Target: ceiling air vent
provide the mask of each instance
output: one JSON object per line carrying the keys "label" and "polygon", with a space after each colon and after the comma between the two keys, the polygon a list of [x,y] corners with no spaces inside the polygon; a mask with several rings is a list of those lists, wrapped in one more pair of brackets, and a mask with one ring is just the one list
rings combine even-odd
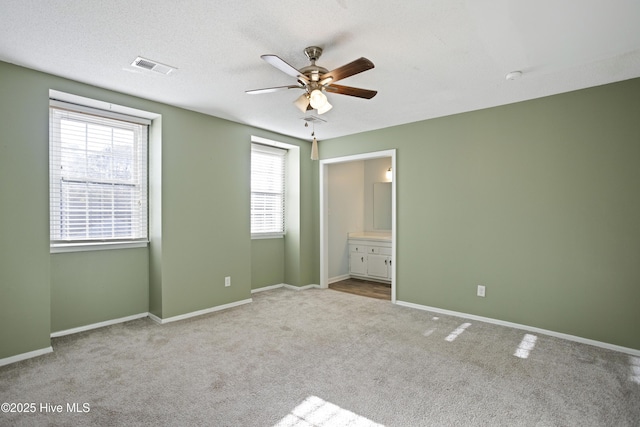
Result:
{"label": "ceiling air vent", "polygon": [[140,68],[158,73],[165,75],[168,75],[177,69],[177,68],[166,65],[157,62],[152,60],[140,57],[137,57],[135,61],[131,65],[135,67]]}
{"label": "ceiling air vent", "polygon": [[302,120],[308,123],[317,123],[319,124],[326,123],[326,120],[324,120],[318,117],[312,115],[308,115],[301,118],[301,120]]}

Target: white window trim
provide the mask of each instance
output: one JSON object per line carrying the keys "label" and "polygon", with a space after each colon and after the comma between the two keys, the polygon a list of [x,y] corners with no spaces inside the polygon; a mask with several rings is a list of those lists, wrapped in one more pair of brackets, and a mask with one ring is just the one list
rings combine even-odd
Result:
{"label": "white window trim", "polygon": [[263,144],[288,150],[285,171],[285,235],[281,236],[251,236],[252,240],[263,239],[274,239],[286,237],[287,230],[290,227],[299,228],[300,224],[300,218],[299,213],[300,207],[299,203],[300,195],[300,147],[296,145],[286,143],[252,135],[251,142]]}
{"label": "white window trim", "polygon": [[252,233],[251,235],[251,239],[253,240],[266,239],[274,239],[283,238],[285,237],[285,233]]}
{"label": "white window trim", "polygon": [[144,248],[148,247],[148,240],[144,241],[123,242],[121,241],[113,242],[101,242],[81,243],[59,244],[50,244],[50,253],[68,253],[73,252],[96,251],[118,249]]}
{"label": "white window trim", "polygon": [[[253,154],[254,144],[257,144],[258,150],[265,152],[271,152],[277,154],[281,154],[284,150],[284,171],[285,175],[283,178],[283,212],[282,210],[283,218],[283,232],[267,232],[251,233],[251,239],[257,240],[260,239],[269,239],[284,238],[286,231],[286,194],[287,164],[288,148],[279,143],[275,145],[275,141],[256,141],[252,139],[252,152]],[[253,165],[251,168],[253,174]]]}
{"label": "white window trim", "polygon": [[[154,119],[161,117],[159,114],[96,100],[50,89],[49,92],[50,104],[59,106],[72,104],[73,109],[77,111],[94,112],[98,109],[101,116],[125,120],[130,120],[139,123],[148,125],[149,129],[146,135],[149,135]],[[119,249],[146,248],[149,244],[148,233],[146,239],[104,241],[57,243],[50,242],[50,253],[63,253]],[[149,231],[149,212],[147,212],[147,234]],[[147,147],[147,162],[148,162],[149,151],[150,147]],[[147,196],[147,204],[149,207],[149,193]],[[147,165],[147,180],[149,180],[149,174]],[[147,181],[147,189],[151,183]]]}

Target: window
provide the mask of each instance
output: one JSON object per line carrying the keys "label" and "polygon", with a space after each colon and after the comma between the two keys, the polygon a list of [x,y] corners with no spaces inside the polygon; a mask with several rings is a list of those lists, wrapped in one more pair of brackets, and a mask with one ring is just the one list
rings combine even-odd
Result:
{"label": "window", "polygon": [[285,230],[284,224],[285,218],[284,211],[285,189],[285,158],[287,150],[259,144],[252,143],[251,166],[251,229],[252,237],[283,237]]}
{"label": "window", "polygon": [[148,238],[147,231],[148,204],[147,195],[147,137],[149,120],[50,100],[50,239],[52,247],[96,243],[146,242]]}

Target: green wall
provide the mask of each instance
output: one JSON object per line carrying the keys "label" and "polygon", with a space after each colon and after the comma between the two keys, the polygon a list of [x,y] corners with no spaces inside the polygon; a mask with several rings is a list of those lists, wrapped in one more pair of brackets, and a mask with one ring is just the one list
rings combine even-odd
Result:
{"label": "green wall", "polygon": [[[48,153],[47,140],[41,137],[48,134],[48,108],[34,108],[33,100],[43,94],[42,86],[32,84],[33,73],[16,73],[14,68],[0,63],[0,359],[50,347],[49,231],[48,206]],[[48,92],[44,91],[46,105]]]}
{"label": "green wall", "polygon": [[255,239],[251,241],[252,277],[252,289],[264,288],[263,287],[285,283],[284,248],[284,238],[276,239]]}
{"label": "green wall", "polygon": [[56,332],[124,317],[149,311],[148,249],[144,248],[96,251],[51,254],[51,331]]}
{"label": "green wall", "polygon": [[[5,63],[0,61],[0,213],[0,359],[50,347],[50,333],[149,311],[163,319],[250,298],[254,274],[263,275],[260,265],[265,255],[253,246],[250,238],[249,203],[250,140],[252,135],[300,146],[300,184],[305,193],[301,198],[299,243],[293,256],[310,255],[317,259],[313,195],[313,177],[318,168],[309,159],[310,143],[198,113],[102,89]],[[48,101],[50,89],[160,114],[150,133],[150,248],[49,254],[48,217]],[[305,262],[301,267],[301,285],[317,282],[317,266]],[[224,288],[224,276],[232,276],[232,287]],[[274,263],[284,266],[288,262],[284,255]],[[254,255],[259,265],[253,266]]]}
{"label": "green wall", "polygon": [[[632,348],[640,349],[640,136],[640,78],[618,83],[544,98],[324,141],[319,149],[322,159],[397,147],[397,300],[519,323]],[[486,298],[475,297],[477,284],[486,285]]]}

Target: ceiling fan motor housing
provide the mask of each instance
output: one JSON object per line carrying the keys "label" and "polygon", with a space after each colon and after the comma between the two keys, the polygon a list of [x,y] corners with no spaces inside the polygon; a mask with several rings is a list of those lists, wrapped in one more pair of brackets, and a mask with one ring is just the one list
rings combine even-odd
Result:
{"label": "ceiling fan motor housing", "polygon": [[[311,65],[301,68],[300,72],[308,78],[312,82],[318,82],[321,75],[327,73],[328,71],[326,68],[318,66],[315,63],[320,57],[324,49],[316,46],[311,46],[304,49],[305,54],[311,62]],[[317,87],[313,87],[311,90],[315,89]]]}
{"label": "ceiling fan motor housing", "polygon": [[323,51],[323,49],[319,47],[315,46],[311,46],[304,49],[305,54],[312,63],[313,63],[319,59]]}

